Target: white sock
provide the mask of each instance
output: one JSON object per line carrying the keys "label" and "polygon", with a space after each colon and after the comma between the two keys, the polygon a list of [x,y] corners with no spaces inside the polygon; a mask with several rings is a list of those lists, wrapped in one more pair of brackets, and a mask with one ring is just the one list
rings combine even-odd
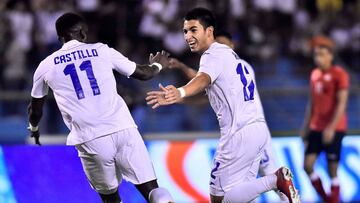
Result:
{"label": "white sock", "polygon": [[319,179],[320,179],[320,178],[316,172],[315,174],[314,170],[310,175],[310,179],[313,181]]}
{"label": "white sock", "polygon": [[276,184],[277,176],[274,174],[270,175],[264,176],[263,177],[253,180],[245,182],[243,182],[237,185],[229,191],[225,193],[224,199],[223,202],[226,203],[236,203],[249,202],[253,200],[263,193],[271,190],[276,189]]}
{"label": "white sock", "polygon": [[333,177],[331,180],[331,185],[334,186],[339,186],[340,183],[338,177]]}
{"label": "white sock", "polygon": [[167,203],[174,202],[173,198],[172,197],[168,191],[164,188],[159,188],[161,187],[154,189],[149,193],[149,203]]}

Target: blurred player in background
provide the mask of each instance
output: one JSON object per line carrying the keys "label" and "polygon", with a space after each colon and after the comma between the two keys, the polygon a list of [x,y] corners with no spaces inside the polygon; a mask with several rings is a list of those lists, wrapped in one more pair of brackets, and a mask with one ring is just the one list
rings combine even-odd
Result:
{"label": "blurred player in background", "polygon": [[186,13],[183,30],[185,39],[192,52],[202,54],[199,71],[193,79],[184,86],[178,89],[171,85],[165,88],[160,85],[161,91],[148,92],[147,102],[155,108],[160,106],[183,102],[185,98],[203,92],[206,88],[210,103],[217,115],[219,121],[221,137],[215,155],[213,168],[211,172],[210,197],[212,203],[229,202],[248,202],[253,200],[261,194],[267,191],[278,189],[288,197],[290,202],[300,202],[297,192],[292,183],[292,175],[289,169],[282,167],[272,174],[257,179],[259,165],[267,140],[270,136],[263,113],[259,96],[256,89],[254,73],[250,65],[245,61],[239,58],[237,54],[228,46],[215,42],[214,36],[215,24],[215,19],[211,11],[203,8],[196,8]]}
{"label": "blurred player in background", "polygon": [[[339,181],[337,175],[337,171],[341,152],[342,140],[347,129],[346,109],[349,91],[349,77],[347,72],[340,66],[333,64],[334,54],[334,45],[332,41],[325,37],[319,37],[314,40],[313,56],[316,67],[312,72],[310,78],[310,96],[306,113],[303,127],[300,133],[305,143],[305,153],[304,168],[309,176],[314,187],[323,200],[323,201],[333,203],[339,202],[340,195],[339,194],[340,190]],[[320,178],[313,169],[315,163],[321,151],[325,151],[328,165],[328,171],[331,178],[331,194],[326,194]]]}
{"label": "blurred player in background", "polygon": [[172,198],[166,189],[158,187],[154,169],[143,141],[132,118],[127,106],[121,96],[117,94],[115,78],[113,74],[114,70],[126,76],[142,80],[147,80],[159,73],[162,68],[168,66],[168,56],[167,52],[157,53],[154,57],[151,53],[149,60],[150,65],[139,65],[129,60],[119,52],[101,43],[92,44],[84,43],[87,35],[87,26],[83,18],[76,14],[66,13],[57,19],[56,28],[59,39],[63,45],[61,49],[53,53],[41,62],[35,72],[31,94],[31,102],[29,106],[29,129],[37,144],[39,144],[39,130],[38,125],[42,115],[42,110],[49,86],[52,90],[56,101],[65,123],[70,130],[67,140],[67,145],[75,145],[82,163],[86,175],[91,185],[99,194],[103,202],[109,203],[122,202],[118,193],[118,187],[123,177],[134,184],[144,197],[151,202],[172,202]]}
{"label": "blurred player in background", "polygon": [[[274,173],[275,173],[278,168],[276,163],[275,158],[272,147],[271,141],[271,137],[270,136],[267,140],[266,145],[265,143],[264,153],[260,162],[259,168],[259,172],[260,176],[270,175]],[[195,77],[197,73],[197,71],[186,65],[177,59],[175,58],[170,58],[169,64],[169,68],[172,69],[178,69],[180,70],[186,75],[187,79],[191,80],[191,79]],[[224,44],[228,46],[232,49],[234,50],[235,46],[232,40],[232,36],[228,32],[222,31],[218,32],[216,32],[215,37],[215,41],[219,43]],[[288,202],[288,198],[282,193],[281,192],[277,192],[280,198],[281,202]]]}

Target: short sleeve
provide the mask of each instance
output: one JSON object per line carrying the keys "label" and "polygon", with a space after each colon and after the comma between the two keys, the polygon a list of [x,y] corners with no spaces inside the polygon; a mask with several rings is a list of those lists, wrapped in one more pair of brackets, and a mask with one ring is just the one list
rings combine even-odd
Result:
{"label": "short sleeve", "polygon": [[211,79],[211,83],[212,85],[219,76],[223,70],[223,66],[219,65],[218,60],[217,58],[210,54],[205,52],[202,56],[200,60],[200,63],[199,72],[203,72],[209,75]]}
{"label": "short sleeve", "polygon": [[49,88],[46,82],[45,83],[46,68],[43,62],[41,63],[40,63],[34,74],[33,79],[33,85],[31,93],[31,96],[34,98],[41,98],[47,95],[48,94],[48,90]]}
{"label": "short sleeve", "polygon": [[348,89],[349,87],[349,82],[350,84],[349,77],[349,76],[347,72],[343,69],[339,69],[337,76],[338,74],[338,88],[341,89]]}
{"label": "short sleeve", "polygon": [[114,66],[114,69],[118,72],[128,77],[134,73],[136,68],[136,63],[132,61],[131,61],[126,57],[116,50],[112,48],[107,47],[108,51],[108,56],[111,62]]}

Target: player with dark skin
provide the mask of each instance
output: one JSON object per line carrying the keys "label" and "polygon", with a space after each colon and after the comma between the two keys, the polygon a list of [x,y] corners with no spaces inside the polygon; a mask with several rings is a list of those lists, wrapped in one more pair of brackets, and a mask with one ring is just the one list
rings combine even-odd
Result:
{"label": "player with dark skin", "polygon": [[[41,145],[39,139],[40,135],[38,125],[41,119],[43,112],[43,107],[45,102],[46,96],[41,98],[36,98],[32,97],[28,109],[29,121],[30,125],[28,129],[29,129],[31,133],[31,137],[35,139],[35,144]],[[87,36],[88,26],[83,22],[79,22],[74,25],[68,28],[57,27],[59,41],[63,44],[67,42],[72,40],[76,40],[80,42],[86,42]],[[140,80],[149,80],[160,72],[160,69],[155,65],[142,65],[136,64],[136,68],[134,72],[130,77]],[[144,197],[147,201],[148,200],[150,192],[154,189],[159,187],[156,179],[142,184],[136,185],[136,187]],[[167,67],[169,63],[168,53],[164,51],[160,52],[157,52],[156,55],[150,54],[149,60],[149,64],[157,63],[162,65],[162,67]],[[111,194],[99,194],[101,198],[104,203],[118,203],[122,201],[117,191]]]}

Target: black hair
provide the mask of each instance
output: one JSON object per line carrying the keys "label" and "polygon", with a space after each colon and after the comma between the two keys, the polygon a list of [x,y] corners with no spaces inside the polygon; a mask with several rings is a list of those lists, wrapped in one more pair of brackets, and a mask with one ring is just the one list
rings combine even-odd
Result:
{"label": "black hair", "polygon": [[220,36],[225,37],[231,41],[232,39],[232,37],[230,33],[226,31],[220,30],[222,31],[217,31],[215,34],[215,38],[218,37],[222,37]]}
{"label": "black hair", "polygon": [[202,8],[198,7],[200,8],[195,8],[191,10],[185,15],[184,20],[188,20],[186,21],[193,20],[199,20],[200,23],[205,29],[211,26],[215,27],[214,28],[214,32],[215,32],[216,26],[216,20],[214,15],[210,10],[203,8]]}
{"label": "black hair", "polygon": [[79,32],[80,30],[75,28],[80,24],[86,24],[85,20],[79,15],[74,13],[65,13],[57,19],[56,23],[55,23],[57,34],[60,37],[69,38],[72,33]]}

